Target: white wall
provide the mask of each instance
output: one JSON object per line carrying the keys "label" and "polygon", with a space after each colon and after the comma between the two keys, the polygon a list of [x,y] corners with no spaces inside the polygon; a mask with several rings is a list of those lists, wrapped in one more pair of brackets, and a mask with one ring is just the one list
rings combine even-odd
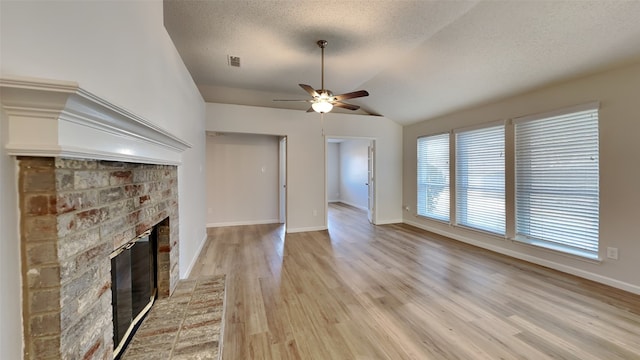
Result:
{"label": "white wall", "polygon": [[336,202],[340,201],[340,143],[332,142],[327,142],[327,198],[328,202]]}
{"label": "white wall", "polygon": [[364,210],[368,210],[368,187],[366,184],[368,181],[368,152],[369,140],[358,140],[352,139],[340,143],[340,201],[350,205]]}
{"label": "white wall", "polygon": [[402,172],[402,128],[396,123],[383,117],[330,113],[325,115],[324,129],[323,133],[319,114],[301,111],[223,104],[207,103],[207,131],[214,131],[282,135],[287,135],[287,171],[288,175],[287,220],[287,231],[292,232],[326,229],[327,224],[326,213],[325,180],[325,137],[364,137],[376,139],[378,150],[376,160],[378,179],[376,198],[378,203],[376,215],[376,224],[401,222]]}
{"label": "white wall", "polygon": [[207,136],[206,167],[207,206],[208,210],[207,223],[208,227],[239,225],[273,223],[279,223],[279,137],[270,135],[240,134],[227,133]]}
{"label": "white wall", "polygon": [[[404,212],[404,220],[409,223],[493,250],[625,289],[640,294],[640,192],[640,169],[638,157],[640,153],[640,114],[638,96],[640,92],[640,63],[627,67],[559,84],[494,103],[422,122],[404,128],[404,204],[409,205],[411,212]],[[454,227],[415,216],[416,200],[416,137],[447,131],[451,129],[548,111],[595,100],[600,101],[600,236],[602,262],[595,263],[495,237]],[[606,259],[606,247],[618,247],[620,255],[619,260]]]}
{"label": "white wall", "polygon": [[[183,154],[178,172],[180,208],[180,274],[185,277],[206,236],[205,228],[204,167],[205,135],[204,130],[204,103],[164,27],[161,1],[137,2],[109,2],[105,1],[87,2],[50,1],[44,2],[15,2],[1,1],[0,6],[0,76],[21,76],[77,82],[83,88],[165,129],[194,146]],[[16,250],[20,241],[14,229],[17,222],[16,201],[11,194],[15,191],[12,167],[16,165],[14,159],[0,153],[2,208],[2,234],[0,258],[2,273],[1,287],[3,304],[0,308],[0,337],[2,358],[20,359],[22,354],[20,338],[19,303],[14,299],[3,299],[8,296],[18,296],[14,285],[20,281]]]}

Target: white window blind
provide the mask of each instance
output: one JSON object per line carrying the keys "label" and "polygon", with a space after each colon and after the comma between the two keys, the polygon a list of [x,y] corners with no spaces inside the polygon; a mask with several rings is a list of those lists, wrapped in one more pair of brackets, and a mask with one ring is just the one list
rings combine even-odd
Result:
{"label": "white window blind", "polygon": [[456,171],[455,175],[456,207],[456,224],[503,235],[505,234],[505,127],[501,125],[480,129],[457,132],[455,144],[456,148]]}
{"label": "white window blind", "polygon": [[417,145],[417,214],[423,216],[429,217],[444,221],[449,221],[450,200],[449,187],[449,134],[436,135],[418,138]]}
{"label": "white window blind", "polygon": [[516,238],[534,244],[592,258],[597,258],[599,242],[599,165],[598,134],[598,110],[593,104],[590,108],[563,114],[515,122],[516,172]]}

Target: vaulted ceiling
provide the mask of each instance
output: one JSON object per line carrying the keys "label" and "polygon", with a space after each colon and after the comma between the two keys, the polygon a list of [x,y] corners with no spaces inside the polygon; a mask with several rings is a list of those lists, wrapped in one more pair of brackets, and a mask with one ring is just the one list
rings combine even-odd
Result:
{"label": "vaulted ceiling", "polygon": [[[205,100],[213,102],[307,110],[309,104],[302,102],[274,102],[273,99],[307,99],[308,95],[297,85],[303,83],[320,89],[321,52],[315,41],[322,39],[329,41],[325,53],[325,87],[337,94],[366,88],[371,96],[347,101],[363,108],[357,112],[382,115],[401,124],[409,124],[554,83],[634,62],[640,61],[640,1],[407,1],[397,0],[375,1],[310,1],[220,0],[206,1],[164,0],[165,26]],[[240,57],[240,67],[229,66],[229,56]]]}

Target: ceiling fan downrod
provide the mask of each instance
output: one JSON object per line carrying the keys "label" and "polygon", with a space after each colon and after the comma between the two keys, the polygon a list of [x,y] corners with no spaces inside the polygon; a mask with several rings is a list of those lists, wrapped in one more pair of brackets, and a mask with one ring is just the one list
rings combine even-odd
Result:
{"label": "ceiling fan downrod", "polygon": [[318,39],[317,44],[321,49],[321,93],[325,93],[324,84],[324,50],[326,46],[329,43],[325,40],[319,40]]}

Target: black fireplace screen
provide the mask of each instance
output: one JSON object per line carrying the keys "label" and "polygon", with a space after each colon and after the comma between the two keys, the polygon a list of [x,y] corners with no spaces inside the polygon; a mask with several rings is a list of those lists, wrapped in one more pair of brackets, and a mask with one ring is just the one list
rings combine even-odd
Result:
{"label": "black fireplace screen", "polygon": [[113,336],[114,344],[114,357],[117,358],[132,336],[134,331],[151,307],[156,297],[157,289],[157,263],[156,258],[157,248],[156,235],[154,231],[149,230],[143,234],[114,251],[111,256],[112,298],[114,332]]}

